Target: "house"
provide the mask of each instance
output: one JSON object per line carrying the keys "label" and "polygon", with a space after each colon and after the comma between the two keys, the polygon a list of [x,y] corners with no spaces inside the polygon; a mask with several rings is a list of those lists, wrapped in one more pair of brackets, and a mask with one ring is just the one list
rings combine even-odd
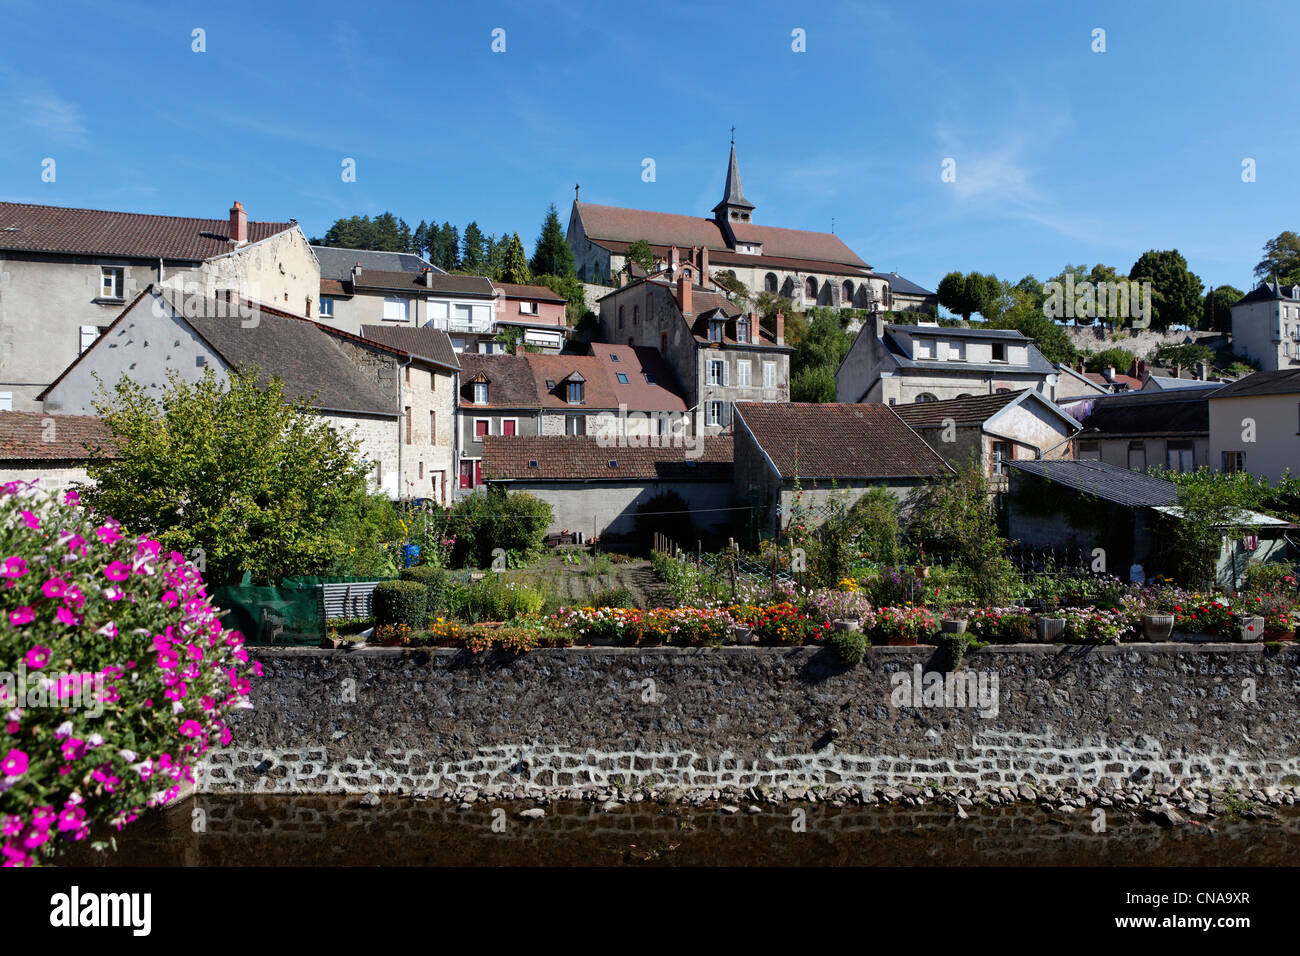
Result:
{"label": "house", "polygon": [[[198,382],[210,367],[223,379],[233,370],[259,368],[261,380],[282,379],[287,398],[305,400],[332,428],[357,440],[361,456],[371,464],[371,486],[396,498],[400,494],[401,450],[396,363],[390,349],[339,334],[309,319],[236,297],[215,299],[151,285],[140,292],[91,346],[38,395],[48,413],[90,415],[100,386],[110,388],[125,376],[156,396],[163,393],[173,372],[186,382]],[[387,387],[380,385],[391,372]]]}
{"label": "house", "polygon": [[598,300],[602,337],[605,342],[657,348],[681,384],[688,408],[702,410],[705,427],[714,434],[730,427],[732,404],[743,401],[786,402],[789,397],[789,359],[793,349],[784,342],[784,316],[778,311],[772,332],[763,327],[758,312],[743,312],[709,277],[709,249],[696,247],[684,258],[674,246],[664,268],[626,283]]}
{"label": "house", "polygon": [[1237,301],[1231,308],[1232,347],[1236,355],[1256,363],[1262,371],[1276,371],[1300,366],[1300,286],[1283,286],[1274,281],[1262,283]]}
{"label": "house", "polygon": [[872,315],[864,324],[837,371],[837,401],[850,403],[865,402],[894,405],[1017,391],[1028,387],[1051,397],[1059,377],[1055,368],[1020,331],[944,326],[933,324],[901,325],[885,324],[880,316]]}
{"label": "house", "polygon": [[52,415],[35,412],[1,411],[0,416],[0,484],[16,481],[37,482],[40,489],[49,492],[61,492],[76,484],[88,482],[86,467],[93,460],[115,457],[111,436],[103,421],[95,416],[69,415]]}
{"label": "house", "polygon": [[[744,195],[733,141],[721,199],[708,218],[584,203],[575,194],[567,234],[580,280],[608,286],[628,265],[627,251],[634,242],[645,240],[657,258],[667,263],[673,248],[707,250],[710,267],[731,274],[753,292],[765,291],[791,298],[801,310],[815,305],[887,310],[894,307],[891,290],[892,274],[877,274],[835,234],[756,225],[756,207]],[[907,304],[917,299],[917,288],[908,283]],[[706,269],[702,279],[714,275]]]}
{"label": "house", "polygon": [[790,514],[797,494],[815,517],[832,496],[851,504],[873,487],[884,487],[901,500],[918,486],[953,472],[946,462],[888,406],[877,404],[741,403],[735,405],[735,490],[737,500],[757,507],[756,526],[763,532],[775,534]]}
{"label": "house", "polygon": [[[1169,572],[1168,557],[1159,523],[1178,519],[1177,486],[1172,482],[1102,461],[1056,460],[1010,462],[1010,492],[1003,497],[1007,536],[1022,546],[1052,549],[1076,559],[1075,563],[1128,580],[1139,571],[1145,580]],[[1253,512],[1247,518],[1260,526],[1259,534],[1240,539],[1224,539],[1216,573],[1217,583],[1236,588],[1249,563],[1268,560],[1287,552],[1287,533],[1295,528],[1286,522]]]}
{"label": "house", "polygon": [[1109,381],[1103,374],[1089,373],[1082,369],[1076,370],[1063,363],[1053,363],[1057,376],[1057,382],[1052,397],[1055,402],[1063,403],[1068,399],[1084,397],[1096,397],[1121,391],[1128,387],[1126,382],[1118,381],[1121,377],[1115,376],[1113,368],[1107,370],[1113,377]]}
{"label": "house", "polygon": [[888,303],[887,310],[895,313],[914,312],[937,314],[939,305],[937,293],[927,289],[902,277],[895,271],[886,273],[878,271],[873,273],[873,278],[881,280],[886,291],[883,297]]}
{"label": "house", "polygon": [[481,483],[482,440],[489,436],[540,436],[597,437],[606,448],[626,444],[630,438],[670,439],[696,433],[672,371],[653,348],[597,344],[590,355],[530,353],[521,351],[510,355],[461,354],[461,380],[457,395],[459,455],[458,489],[474,491]]}
{"label": "house", "polygon": [[[679,444],[608,447],[594,437],[533,436],[529,437],[487,436],[482,441],[482,471],[485,482],[512,491],[528,491],[551,505],[554,517],[547,533],[571,532],[587,539],[598,536],[607,547],[616,542],[635,545],[637,511],[661,493],[674,492],[687,503],[695,529],[706,536],[719,537],[732,521],[732,437],[726,436],[703,437],[697,449]],[[692,547],[695,542],[677,542]]]}
{"label": "house", "polygon": [[1074,459],[1099,461],[1136,471],[1158,466],[1177,471],[1190,471],[1209,464],[1209,407],[1207,401],[1211,388],[1169,392],[1144,390],[1101,397],[1062,402],[1062,407],[1080,421],[1083,429],[1073,444]]}
{"label": "house", "polygon": [[250,222],[241,203],[235,202],[225,220],[80,209],[17,203],[0,203],[0,409],[39,410],[36,396],[94,341],[126,304],[149,284],[166,284],[209,295],[235,288],[244,296],[311,316],[319,291],[319,266],[297,222]]}
{"label": "house", "polygon": [[1209,393],[1209,464],[1221,471],[1231,473],[1243,471],[1275,482],[1288,473],[1300,473],[1300,369],[1261,371]]}
{"label": "house", "polygon": [[1030,388],[1018,391],[956,399],[893,406],[894,412],[952,466],[958,468],[975,458],[1000,491],[1005,485],[1005,463],[1018,459],[1069,457],[1070,438],[1082,427],[1068,412]]}
{"label": "house", "polygon": [[547,352],[560,352],[564,346],[568,333],[565,298],[545,286],[492,282],[497,294],[496,323],[499,331],[515,328],[520,329],[522,343]]}
{"label": "house", "polygon": [[416,254],[329,246],[311,245],[320,267],[320,282],[319,317],[326,322],[338,322],[340,327],[355,329],[359,324],[352,321],[350,314],[352,294],[348,289],[354,267],[377,272],[418,274],[426,270],[445,275],[445,271]]}

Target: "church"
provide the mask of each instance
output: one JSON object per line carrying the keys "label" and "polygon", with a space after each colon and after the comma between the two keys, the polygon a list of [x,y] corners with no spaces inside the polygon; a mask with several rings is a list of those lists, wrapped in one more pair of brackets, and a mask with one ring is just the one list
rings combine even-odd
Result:
{"label": "church", "polygon": [[876,272],[835,234],[758,225],[755,220],[756,207],[744,194],[733,140],[722,198],[708,218],[631,209],[581,202],[575,194],[567,234],[580,280],[594,284],[613,285],[612,277],[626,266],[628,248],[639,239],[647,241],[655,255],[667,263],[674,250],[706,250],[712,272],[732,272],[753,294],[764,291],[790,298],[799,310],[820,306],[886,311],[928,310],[938,306],[934,294],[892,273]]}

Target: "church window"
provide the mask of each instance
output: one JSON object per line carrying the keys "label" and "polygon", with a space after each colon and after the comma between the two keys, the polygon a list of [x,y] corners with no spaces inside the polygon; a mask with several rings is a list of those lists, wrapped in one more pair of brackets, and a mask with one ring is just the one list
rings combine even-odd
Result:
{"label": "church window", "polygon": [[770,272],[766,274],[764,281],[764,287],[766,292],[775,293],[778,291],[778,279],[775,274]]}

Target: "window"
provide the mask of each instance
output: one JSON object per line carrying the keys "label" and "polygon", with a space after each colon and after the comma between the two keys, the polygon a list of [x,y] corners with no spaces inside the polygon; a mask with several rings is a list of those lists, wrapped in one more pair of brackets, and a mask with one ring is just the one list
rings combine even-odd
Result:
{"label": "window", "polygon": [[1167,442],[1166,463],[1168,469],[1180,472],[1189,472],[1195,470],[1193,442],[1186,440],[1171,440]]}
{"label": "window", "polygon": [[817,290],[818,286],[815,277],[809,276],[805,282],[805,297],[810,300],[816,300],[817,296]]}
{"label": "window", "polygon": [[384,301],[383,320],[388,321],[409,321],[409,300],[401,297],[386,297]]}
{"label": "window", "polygon": [[490,435],[490,419],[474,419],[474,442],[480,442],[484,436]]}
{"label": "window", "polygon": [[841,302],[842,306],[852,306],[854,298],[854,287],[852,282],[846,280],[842,283],[841,292]]}
{"label": "window", "polygon": [[1015,459],[1014,446],[1009,442],[993,442],[992,447],[992,472],[994,476],[1001,476],[1006,473],[1004,463]]}
{"label": "window", "polygon": [[1141,441],[1131,441],[1128,443],[1127,462],[1127,467],[1133,471],[1145,471],[1146,467],[1146,451],[1145,442]]}
{"label": "window", "polygon": [[933,394],[929,393],[922,393],[916,396],[915,403],[929,403],[938,401],[938,397]]}
{"label": "window", "polygon": [[405,443],[409,445],[413,444],[412,423],[412,410],[411,406],[405,406],[404,411],[405,433]]}
{"label": "window", "polygon": [[567,400],[569,404],[581,404],[583,401],[583,382],[570,382],[567,386]]}
{"label": "window", "polygon": [[436,411],[429,411],[429,429],[430,445],[437,445]]}
{"label": "window", "polygon": [[633,305],[633,324],[638,326],[639,322],[639,305]]}
{"label": "window", "polygon": [[519,302],[519,310],[521,314],[534,315],[539,314],[539,304],[536,302],[529,301]]}
{"label": "window", "polygon": [[737,323],[737,342],[747,345],[750,341],[750,324],[748,319],[740,319]]}
{"label": "window", "polygon": [[1245,471],[1246,453],[1243,451],[1226,451],[1222,453],[1222,471],[1230,474],[1234,474]]}
{"label": "window", "polygon": [[775,274],[768,272],[764,278],[764,290],[770,293],[776,293],[778,289],[778,279]]}
{"label": "window", "polygon": [[651,385],[655,385],[655,379],[653,374],[649,373],[643,373],[646,384]]}
{"label": "window", "polygon": [[610,353],[609,357],[611,362],[617,363],[621,361],[620,356],[616,353]]}
{"label": "window", "polygon": [[4,392],[0,392],[0,411],[13,411],[13,395],[11,391],[6,391]]}
{"label": "window", "polygon": [[501,434],[504,436],[515,436],[517,433],[517,419],[503,419],[501,423]]}
{"label": "window", "polygon": [[709,331],[709,339],[713,342],[722,342],[724,337],[725,322],[722,320],[714,320],[710,322]]}
{"label": "window", "polygon": [[660,349],[662,354],[666,354],[668,347],[668,336],[666,332],[660,334]]}
{"label": "window", "polygon": [[485,382],[477,382],[473,384],[473,403],[484,405],[488,403],[488,384]]}
{"label": "window", "polygon": [[751,384],[751,378],[752,362],[748,360],[742,360],[737,362],[737,375],[739,387],[749,387]]}
{"label": "window", "polygon": [[418,478],[422,480],[424,477],[424,462],[421,460],[418,464]]}
{"label": "window", "polygon": [[622,329],[624,325],[624,306],[620,305],[618,308],[618,313],[617,322],[618,328]]}
{"label": "window", "polygon": [[723,407],[724,403],[720,401],[711,401],[706,404],[706,425],[713,426],[721,426],[723,423]]}
{"label": "window", "polygon": [[320,301],[320,309],[319,313],[320,317],[331,318],[334,316],[334,299],[331,297],[323,296]]}
{"label": "window", "polygon": [[124,295],[124,267],[101,267],[101,283],[100,298],[122,299]]}
{"label": "window", "polygon": [[991,347],[992,353],[992,360],[1000,362],[1006,361],[1006,345],[1003,343],[993,343]]}
{"label": "window", "polygon": [[623,373],[617,373],[617,378],[620,384],[629,384],[629,380],[627,374]]}
{"label": "window", "polygon": [[763,364],[763,389],[776,389],[776,362],[765,361]]}
{"label": "window", "polygon": [[727,384],[726,379],[726,362],[722,360],[710,360],[708,367],[708,384],[712,386],[724,386]]}
{"label": "window", "polygon": [[965,342],[949,342],[947,346],[948,350],[947,355],[948,360],[955,361],[965,361],[966,357]]}
{"label": "window", "polygon": [[1100,460],[1100,443],[1094,440],[1092,441],[1080,441],[1077,446],[1076,457],[1077,460]]}
{"label": "window", "polygon": [[567,415],[565,418],[565,434],[569,436],[582,436],[586,434],[586,415]]}
{"label": "window", "polygon": [[99,328],[96,326],[88,326],[82,325],[79,331],[79,354],[88,350],[95,342],[99,334]]}

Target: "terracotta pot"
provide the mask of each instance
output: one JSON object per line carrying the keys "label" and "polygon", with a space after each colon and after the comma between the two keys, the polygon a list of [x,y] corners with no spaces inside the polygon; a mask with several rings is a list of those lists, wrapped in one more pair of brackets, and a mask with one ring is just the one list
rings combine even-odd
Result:
{"label": "terracotta pot", "polygon": [[929,577],[930,572],[930,566],[919,565],[914,568],[916,577],[924,579]]}
{"label": "terracotta pot", "polygon": [[1142,614],[1143,633],[1146,640],[1153,642],[1164,642],[1170,640],[1175,620],[1173,614]]}
{"label": "terracotta pot", "polygon": [[1264,642],[1290,642],[1295,640],[1295,632],[1292,630],[1265,630],[1263,636]]}
{"label": "terracotta pot", "polygon": [[918,646],[918,638],[914,635],[908,635],[892,633],[885,636],[887,646]]}

